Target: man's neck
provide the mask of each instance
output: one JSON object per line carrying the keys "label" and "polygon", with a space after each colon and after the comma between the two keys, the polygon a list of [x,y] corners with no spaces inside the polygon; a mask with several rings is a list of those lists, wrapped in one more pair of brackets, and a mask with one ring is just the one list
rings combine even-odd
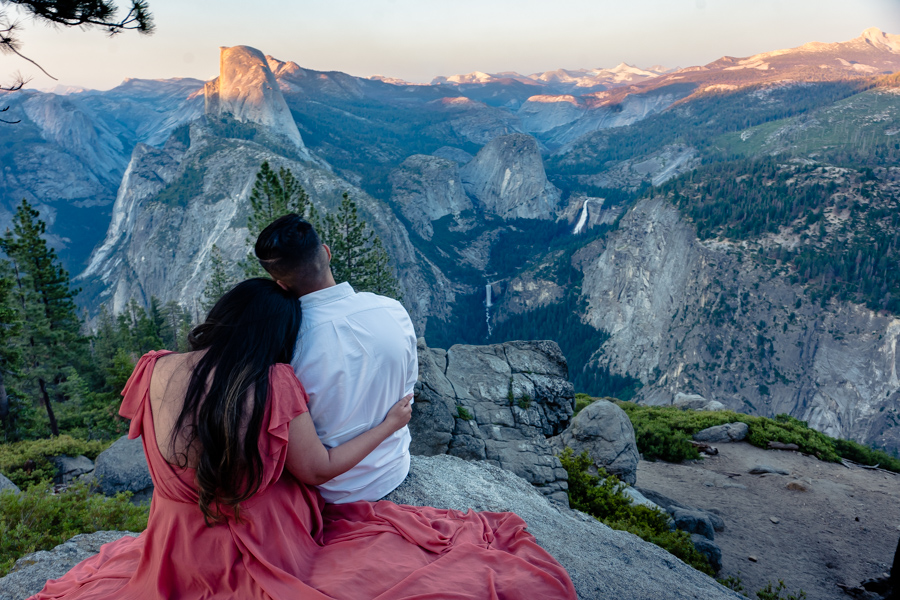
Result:
{"label": "man's neck", "polygon": [[327,288],[334,287],[336,283],[331,273],[328,273],[326,277],[323,277],[321,281],[315,284],[301,290],[298,296],[301,297]]}

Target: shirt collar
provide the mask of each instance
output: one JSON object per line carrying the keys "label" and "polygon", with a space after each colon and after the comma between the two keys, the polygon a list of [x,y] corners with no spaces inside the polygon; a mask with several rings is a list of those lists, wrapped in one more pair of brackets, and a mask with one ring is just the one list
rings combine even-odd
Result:
{"label": "shirt collar", "polygon": [[356,294],[352,287],[347,281],[342,283],[306,294],[300,297],[301,307],[305,309],[316,307],[340,300]]}

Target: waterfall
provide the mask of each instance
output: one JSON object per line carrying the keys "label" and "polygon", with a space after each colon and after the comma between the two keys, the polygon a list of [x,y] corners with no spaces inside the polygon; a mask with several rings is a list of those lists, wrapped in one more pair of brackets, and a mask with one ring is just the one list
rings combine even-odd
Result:
{"label": "waterfall", "polygon": [[574,229],[573,233],[578,234],[582,232],[587,222],[589,214],[588,213],[588,206],[591,201],[590,199],[585,199],[579,219]]}
{"label": "waterfall", "polygon": [[490,308],[492,305],[492,287],[489,282],[485,287],[485,293],[486,321],[488,336],[490,338],[492,331],[490,317]]}

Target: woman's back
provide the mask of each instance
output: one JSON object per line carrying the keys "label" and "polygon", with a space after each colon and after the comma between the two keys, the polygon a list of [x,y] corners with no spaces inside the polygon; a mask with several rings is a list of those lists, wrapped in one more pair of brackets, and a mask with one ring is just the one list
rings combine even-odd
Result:
{"label": "woman's back", "polygon": [[[165,354],[158,357],[152,370],[149,388],[149,399],[157,445],[162,456],[169,464],[178,464],[178,457],[187,455],[187,466],[194,468],[199,450],[198,444],[194,444],[191,452],[187,453],[186,436],[182,433],[173,446],[172,439],[176,423],[184,405],[184,401],[192,372],[204,352],[190,352],[183,354]],[[192,421],[186,424],[189,428],[194,425]]]}

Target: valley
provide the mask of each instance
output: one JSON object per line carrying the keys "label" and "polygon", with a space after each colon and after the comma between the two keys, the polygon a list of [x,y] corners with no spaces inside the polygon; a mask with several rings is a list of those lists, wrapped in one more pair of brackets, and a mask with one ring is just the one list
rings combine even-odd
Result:
{"label": "valley", "polygon": [[92,316],[104,305],[116,314],[130,303],[177,302],[196,316],[215,244],[234,278],[246,253],[248,197],[261,162],[291,170],[322,214],[334,211],[346,191],[385,245],[418,333],[433,347],[527,339],[556,339],[567,357],[576,392],[670,405],[676,393],[697,394],[749,415],[789,414],[828,434],[898,451],[900,282],[897,278],[900,97],[894,72],[900,70],[900,37],[871,29],[841,44],[814,44],[682,69],[619,67],[533,74],[485,73],[442,77],[427,85],[314,71],[243,46],[224,49],[217,80],[129,80],[110,91],[60,95],[30,91],[5,95],[19,126],[0,129],[0,226],[5,227],[23,196],[36,205],[49,226],[49,238],[81,289],[77,302]]}

